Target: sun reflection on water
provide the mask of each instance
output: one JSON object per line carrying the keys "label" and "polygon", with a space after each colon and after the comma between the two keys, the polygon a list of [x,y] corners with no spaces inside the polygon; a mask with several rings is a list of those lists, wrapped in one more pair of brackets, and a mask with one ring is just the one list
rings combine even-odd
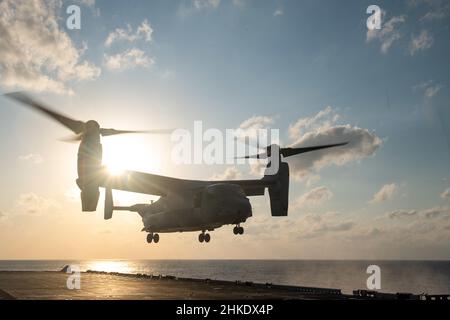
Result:
{"label": "sun reflection on water", "polygon": [[88,264],[87,269],[90,270],[97,271],[112,272],[127,273],[131,273],[133,272],[132,267],[128,262],[124,261],[113,261],[115,260],[107,261],[100,260],[98,261],[93,261]]}

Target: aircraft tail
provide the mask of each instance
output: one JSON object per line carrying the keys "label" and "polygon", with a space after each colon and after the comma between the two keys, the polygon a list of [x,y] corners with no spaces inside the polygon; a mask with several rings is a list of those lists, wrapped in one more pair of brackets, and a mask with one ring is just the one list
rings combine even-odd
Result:
{"label": "aircraft tail", "polygon": [[113,211],[126,211],[137,212],[142,218],[144,209],[149,205],[147,204],[136,204],[132,206],[114,206],[112,191],[112,189],[107,187],[106,189],[105,187],[105,196],[104,215],[104,219],[107,220],[111,219],[113,215]]}

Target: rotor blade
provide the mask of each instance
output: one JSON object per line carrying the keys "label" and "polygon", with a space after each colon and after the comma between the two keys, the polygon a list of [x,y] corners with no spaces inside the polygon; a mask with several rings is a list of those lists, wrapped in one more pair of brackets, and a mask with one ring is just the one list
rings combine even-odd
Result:
{"label": "rotor blade", "polygon": [[60,141],[65,142],[76,142],[81,141],[83,137],[83,133],[78,133],[80,134],[75,134],[70,136],[59,139]]}
{"label": "rotor blade", "polygon": [[250,155],[239,157],[235,157],[235,159],[266,159],[267,157],[267,153],[260,153],[262,154]]}
{"label": "rotor blade", "polygon": [[[280,154],[286,157],[318,150],[328,148],[346,145],[349,142],[345,142],[343,143],[331,144],[307,147],[293,148],[280,148]],[[267,151],[267,152],[259,154],[246,156],[242,157],[235,157],[242,159],[242,158],[247,159],[253,158],[258,159],[265,159],[271,152],[271,146],[266,147]]]}
{"label": "rotor blade", "polygon": [[175,129],[165,129],[145,130],[118,130],[110,128],[101,128],[99,133],[103,136],[108,136],[120,134],[140,133],[151,134],[168,134],[172,133]]}
{"label": "rotor blade", "polygon": [[308,147],[290,148],[282,148],[281,147],[280,152],[282,156],[287,157],[303,153],[305,153],[317,150],[334,147],[341,146],[348,144],[348,142],[344,142],[344,143],[331,144],[315,146]]}
{"label": "rotor blade", "polygon": [[34,100],[29,96],[22,92],[14,92],[5,94],[5,96],[37,110],[43,113],[49,117],[55,120],[72,131],[76,134],[83,132],[85,123],[81,121],[72,119],[52,110],[40,103]]}

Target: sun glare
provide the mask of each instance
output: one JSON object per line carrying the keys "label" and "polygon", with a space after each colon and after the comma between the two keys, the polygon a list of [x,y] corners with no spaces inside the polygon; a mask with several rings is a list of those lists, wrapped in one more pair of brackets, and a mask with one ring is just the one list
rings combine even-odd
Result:
{"label": "sun glare", "polygon": [[144,172],[157,173],[161,171],[161,163],[159,155],[161,151],[151,143],[150,139],[136,136],[116,137],[103,141],[103,164],[107,167],[111,174],[117,175],[122,173],[127,170],[146,171]]}
{"label": "sun glare", "polygon": [[[160,142],[156,139],[146,136],[131,135],[129,136],[117,136],[102,140],[103,148],[103,163],[111,175],[118,176],[128,170],[152,173],[157,174],[161,174],[162,164],[160,154],[162,152],[166,152],[164,148],[161,148]],[[122,192],[116,191],[114,194],[114,202],[118,204],[130,205],[143,196],[129,192]]]}
{"label": "sun glare", "polygon": [[126,262],[122,261],[93,261],[88,265],[88,269],[97,271],[112,272],[118,272],[125,273],[130,272],[130,268],[128,264]]}
{"label": "sun glare", "polygon": [[106,165],[106,167],[109,173],[114,176],[118,176],[122,174],[125,170],[123,166],[119,163],[113,163]]}

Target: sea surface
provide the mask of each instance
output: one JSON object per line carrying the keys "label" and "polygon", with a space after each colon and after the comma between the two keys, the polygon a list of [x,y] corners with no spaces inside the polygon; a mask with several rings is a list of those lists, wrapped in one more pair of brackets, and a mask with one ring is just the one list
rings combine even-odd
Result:
{"label": "sea surface", "polygon": [[367,261],[285,260],[0,260],[0,271],[58,271],[68,264],[78,265],[82,271],[91,270],[128,273],[142,273],[158,275],[171,275],[180,277],[218,279],[222,280],[235,280],[256,282],[342,289],[344,293],[350,293],[356,289],[367,289],[366,284],[367,278],[371,275],[366,273],[367,267],[371,265],[379,265],[381,272],[381,292],[398,292],[440,294],[450,294],[450,261]]}

